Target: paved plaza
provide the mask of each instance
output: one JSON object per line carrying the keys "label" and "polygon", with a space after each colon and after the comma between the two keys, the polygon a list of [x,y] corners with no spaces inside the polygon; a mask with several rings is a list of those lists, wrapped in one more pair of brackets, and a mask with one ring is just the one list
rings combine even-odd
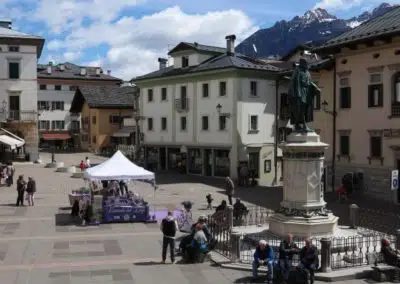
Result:
{"label": "paved plaza", "polygon": [[[16,168],[16,175],[22,174],[35,177],[37,181],[36,206],[15,207],[16,193],[15,187],[1,187],[0,204],[0,284],[44,284],[48,283],[67,284],[105,283],[109,284],[136,283],[250,283],[249,273],[216,267],[210,263],[198,264],[160,264],[161,235],[157,224],[104,224],[97,227],[81,227],[70,224],[67,193],[84,185],[83,180],[71,178],[69,173],[56,173],[54,169],[46,168],[42,165],[18,164]],[[132,189],[140,194],[158,210],[173,205],[178,207],[182,200],[191,200],[195,202],[194,215],[207,214],[205,195],[212,192],[216,204],[225,198],[220,188],[188,180],[178,184],[173,182],[174,178],[170,176],[170,181],[160,182],[160,188],[154,200],[153,190],[148,184],[136,183]],[[78,164],[85,154],[57,154],[55,159],[69,165]],[[104,158],[90,155],[92,163],[100,163]],[[41,154],[44,163],[50,159],[49,155]],[[356,280],[347,283],[361,283],[366,281]]]}

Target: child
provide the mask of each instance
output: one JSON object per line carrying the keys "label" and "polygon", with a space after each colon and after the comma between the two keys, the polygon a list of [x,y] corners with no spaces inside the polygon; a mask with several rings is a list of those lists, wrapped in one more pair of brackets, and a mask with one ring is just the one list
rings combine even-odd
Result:
{"label": "child", "polygon": [[208,204],[207,209],[212,209],[212,203],[213,199],[211,194],[207,194],[209,195],[206,195],[206,199]]}

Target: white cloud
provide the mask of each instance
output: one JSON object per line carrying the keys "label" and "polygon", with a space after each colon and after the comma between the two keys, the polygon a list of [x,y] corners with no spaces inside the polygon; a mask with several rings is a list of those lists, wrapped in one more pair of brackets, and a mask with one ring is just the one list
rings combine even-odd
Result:
{"label": "white cloud", "polygon": [[48,49],[54,51],[60,51],[65,50],[72,53],[76,51],[86,49],[86,53],[100,44],[107,44],[109,49],[105,58],[95,60],[96,64],[101,62],[105,69],[111,69],[114,75],[127,79],[153,71],[158,67],[157,58],[166,56],[169,44],[171,48],[181,41],[196,42],[213,45],[225,46],[225,35],[233,33],[237,35],[238,41],[242,40],[258,29],[252,22],[248,16],[241,11],[231,10],[212,12],[201,14],[186,14],[180,8],[176,6],[151,15],[145,16],[137,19],[133,17],[124,17],[113,23],[98,20],[88,27],[78,27],[71,30],[64,40],[55,40],[48,42]]}
{"label": "white cloud", "polygon": [[362,4],[363,0],[321,0],[321,1],[317,3],[314,7],[315,8],[321,8],[329,10],[345,10],[358,6]]}

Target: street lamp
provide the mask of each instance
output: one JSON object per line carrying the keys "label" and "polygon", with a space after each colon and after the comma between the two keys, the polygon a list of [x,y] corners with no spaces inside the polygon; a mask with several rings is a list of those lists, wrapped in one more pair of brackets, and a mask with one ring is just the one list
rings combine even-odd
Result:
{"label": "street lamp", "polygon": [[222,107],[222,105],[218,103],[216,107],[218,113],[221,113]]}
{"label": "street lamp", "polygon": [[322,109],[324,112],[329,114],[333,116],[336,116],[337,114],[335,110],[331,111],[332,110],[328,110],[328,103],[325,99],[322,104]]}
{"label": "street lamp", "polygon": [[8,104],[5,98],[2,102],[2,110],[5,111],[7,107],[7,103]]}

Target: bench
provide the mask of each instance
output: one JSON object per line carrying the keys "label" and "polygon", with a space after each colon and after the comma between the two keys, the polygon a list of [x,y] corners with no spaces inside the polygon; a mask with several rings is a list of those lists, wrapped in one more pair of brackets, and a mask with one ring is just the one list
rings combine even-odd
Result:
{"label": "bench", "polygon": [[373,252],[375,253],[367,253],[366,256],[367,262],[369,265],[373,264],[372,269],[372,279],[378,282],[382,282],[389,281],[397,283],[400,283],[400,268],[395,266],[388,265],[384,263],[382,254],[377,252]]}

